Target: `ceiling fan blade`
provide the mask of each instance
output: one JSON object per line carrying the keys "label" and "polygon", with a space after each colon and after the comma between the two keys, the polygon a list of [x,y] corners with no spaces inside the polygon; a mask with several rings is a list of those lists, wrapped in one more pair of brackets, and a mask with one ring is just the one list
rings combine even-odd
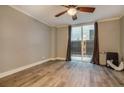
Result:
{"label": "ceiling fan blade", "polygon": [[70,6],[66,5],[60,5],[65,7],[67,8],[70,8]]}
{"label": "ceiling fan blade", "polygon": [[78,6],[76,5],[61,5],[67,8],[76,7]]}
{"label": "ceiling fan blade", "polygon": [[67,11],[68,10],[64,11],[54,16],[57,17],[58,17],[62,15],[67,12]]}
{"label": "ceiling fan blade", "polygon": [[78,10],[82,12],[86,12],[93,13],[95,9],[94,7],[77,7],[77,11]]}
{"label": "ceiling fan blade", "polygon": [[74,7],[74,8],[78,6],[76,5],[67,5],[70,7]]}
{"label": "ceiling fan blade", "polygon": [[75,15],[71,17],[73,18],[71,19],[76,20],[77,19],[77,15]]}

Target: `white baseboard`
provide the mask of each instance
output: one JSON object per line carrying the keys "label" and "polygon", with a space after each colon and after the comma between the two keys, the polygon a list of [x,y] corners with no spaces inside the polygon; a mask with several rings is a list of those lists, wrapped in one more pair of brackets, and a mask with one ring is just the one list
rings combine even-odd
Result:
{"label": "white baseboard", "polygon": [[56,60],[56,58],[50,58],[51,62],[52,61]]}
{"label": "white baseboard", "polygon": [[58,60],[65,60],[65,58],[57,57],[55,58],[51,58],[40,61],[34,63],[24,66],[18,68],[8,71],[1,73],[0,74],[0,78],[2,78],[9,75],[13,74],[26,69],[40,64],[47,62],[53,60],[51,61]]}
{"label": "white baseboard", "polygon": [[66,60],[66,58],[56,57],[56,60]]}
{"label": "white baseboard", "polygon": [[50,60],[54,61],[55,60],[66,60],[66,58],[58,57],[54,58],[50,58]]}
{"label": "white baseboard", "polygon": [[17,68],[12,70],[1,73],[0,74],[0,78],[10,75],[15,73],[26,69],[40,64],[50,61],[52,59],[44,59],[46,60],[39,61],[28,65]]}

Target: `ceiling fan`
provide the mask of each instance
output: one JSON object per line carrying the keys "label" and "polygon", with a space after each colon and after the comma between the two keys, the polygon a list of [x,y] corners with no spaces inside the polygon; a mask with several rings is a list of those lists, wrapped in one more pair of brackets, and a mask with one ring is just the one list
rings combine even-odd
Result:
{"label": "ceiling fan", "polygon": [[57,17],[58,17],[66,13],[67,12],[71,17],[72,15],[72,19],[75,20],[77,19],[77,14],[76,16],[77,12],[77,11],[84,12],[93,13],[95,9],[94,7],[77,7],[77,5],[61,5],[63,6],[67,8],[68,8],[68,9],[54,16]]}

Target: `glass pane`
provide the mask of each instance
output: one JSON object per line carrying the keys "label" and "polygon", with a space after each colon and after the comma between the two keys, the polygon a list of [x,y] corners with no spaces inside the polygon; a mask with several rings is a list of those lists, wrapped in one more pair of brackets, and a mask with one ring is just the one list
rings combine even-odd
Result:
{"label": "glass pane", "polygon": [[94,25],[85,25],[87,26],[83,26],[83,40],[93,40],[94,38]]}
{"label": "glass pane", "polygon": [[93,41],[94,43],[94,25],[87,25],[83,26],[83,36],[82,34],[83,38],[83,42],[82,49],[82,54],[85,56],[91,56],[93,52],[93,46],[94,48],[93,44],[94,45]]}
{"label": "glass pane", "polygon": [[81,27],[72,27],[71,40],[72,41],[81,41]]}
{"label": "glass pane", "polygon": [[81,26],[77,27],[72,27],[71,40],[71,53],[74,55],[81,55]]}

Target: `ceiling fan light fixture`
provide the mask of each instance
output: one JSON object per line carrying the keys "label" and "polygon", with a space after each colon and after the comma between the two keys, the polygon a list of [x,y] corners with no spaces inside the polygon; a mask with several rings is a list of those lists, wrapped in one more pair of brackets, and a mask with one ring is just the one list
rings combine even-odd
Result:
{"label": "ceiling fan light fixture", "polygon": [[74,8],[70,8],[67,12],[69,15],[74,16],[77,12],[78,11]]}

